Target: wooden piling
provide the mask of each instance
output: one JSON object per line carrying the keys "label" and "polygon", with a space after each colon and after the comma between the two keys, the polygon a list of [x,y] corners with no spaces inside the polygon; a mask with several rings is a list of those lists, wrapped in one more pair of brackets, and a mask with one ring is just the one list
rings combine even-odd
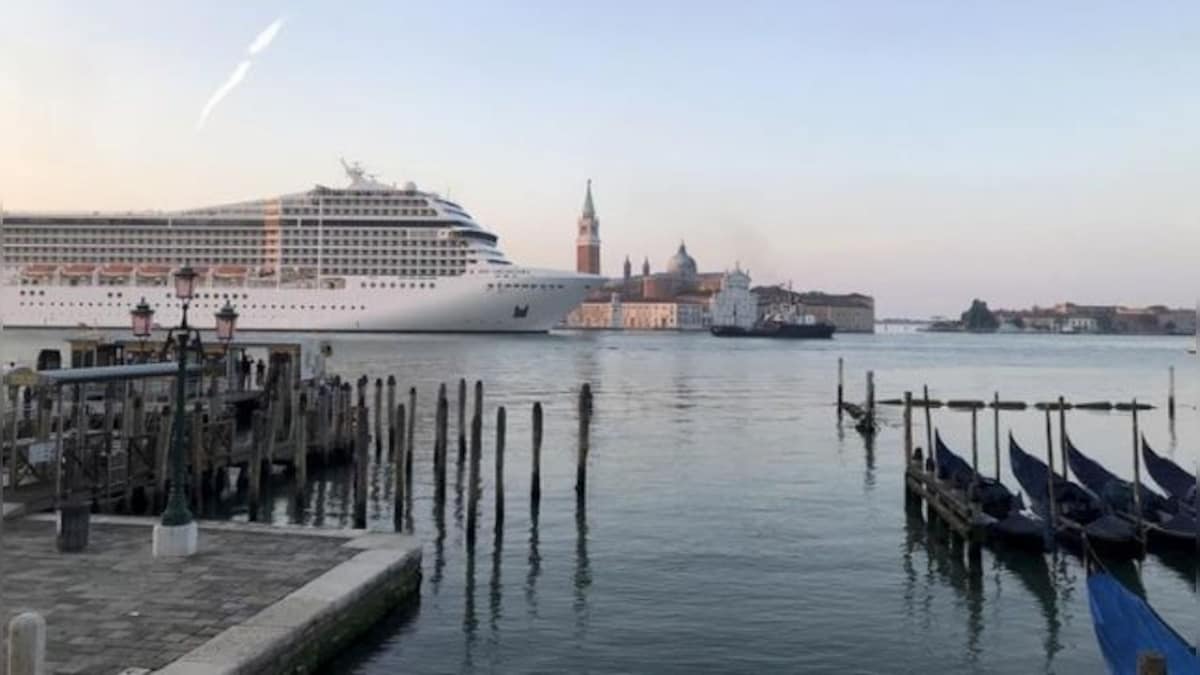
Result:
{"label": "wooden piling", "polygon": [[971,446],[972,458],[973,480],[974,485],[978,484],[979,471],[978,466],[978,433],[977,418],[978,408],[971,407]]}
{"label": "wooden piling", "polygon": [[390,460],[395,454],[397,440],[396,393],[396,379],[394,375],[389,375],[386,384],[387,389],[386,404],[388,419],[387,450],[387,455]]}
{"label": "wooden piling", "polygon": [[903,418],[904,436],[903,440],[904,462],[904,466],[906,471],[913,458],[913,449],[912,408],[912,395],[911,391],[904,391],[904,399]]}
{"label": "wooden piling", "polygon": [[282,403],[277,385],[269,388],[268,399],[268,405],[269,425],[265,451],[267,467],[273,466],[275,458],[276,440],[282,421]]}
{"label": "wooden piling", "polygon": [[204,455],[204,420],[201,403],[197,401],[194,405],[189,424],[191,453],[191,491],[192,503],[197,513],[204,513],[203,489]]}
{"label": "wooden piling", "polygon": [[841,421],[843,414],[844,392],[844,362],[842,356],[837,359],[837,390],[836,394],[837,398],[836,404],[838,421]]}
{"label": "wooden piling", "polygon": [[1173,365],[1169,367],[1169,380],[1168,403],[1168,415],[1170,421],[1175,419],[1176,406],[1175,403],[1175,369]]}
{"label": "wooden piling", "polygon": [[252,421],[252,432],[251,455],[248,467],[248,514],[250,522],[257,521],[259,509],[263,458],[263,448],[265,444],[265,438],[269,426],[264,411],[254,411]]}
{"label": "wooden piling", "polygon": [[1142,501],[1140,491],[1141,486],[1140,475],[1140,456],[1139,447],[1138,408],[1136,398],[1131,409],[1132,425],[1134,468],[1134,509],[1136,516],[1137,534],[1140,539],[1143,535]]}
{"label": "wooden piling", "polygon": [[465,458],[467,445],[465,416],[467,392],[467,384],[465,378],[460,378],[458,387],[457,414],[458,441],[457,460],[458,465],[461,465]]}
{"label": "wooden piling", "polygon": [[381,458],[384,435],[382,431],[383,405],[383,379],[378,377],[375,380],[374,395],[373,426],[375,455],[377,459]]}
{"label": "wooden piling", "polygon": [[364,405],[359,405],[356,410],[355,439],[354,450],[355,489],[354,502],[354,527],[358,529],[366,529],[366,515],[368,480],[369,444],[370,440],[369,433],[367,410]]}
{"label": "wooden piling", "polygon": [[505,503],[504,484],[504,460],[506,437],[506,412],[504,406],[497,407],[496,431],[494,493],[495,499],[494,527],[496,532],[501,532],[503,528]]}
{"label": "wooden piling", "polygon": [[[476,535],[477,521],[477,505],[479,494],[482,422],[481,415],[477,413],[472,419],[471,427],[470,456],[468,462],[469,474],[467,492],[468,496],[467,525],[466,537],[468,546],[473,547]],[[481,399],[481,384],[477,381],[476,386],[477,398],[477,408],[482,406],[478,403]]]}
{"label": "wooden piling", "polygon": [[414,444],[416,421],[416,413],[417,393],[415,387],[410,387],[409,391],[408,414],[408,419],[406,431],[405,464],[405,471],[406,479],[411,483],[413,468]]}
{"label": "wooden piling", "polygon": [[298,402],[298,416],[299,424],[293,459],[293,465],[298,496],[303,495],[307,488],[308,432],[309,413],[308,408],[308,395],[306,391],[300,395]]}
{"label": "wooden piling", "polygon": [[540,402],[534,402],[532,412],[532,451],[531,488],[531,504],[535,509],[540,505],[541,489],[541,450],[543,434],[543,410]]}
{"label": "wooden piling", "polygon": [[591,390],[589,383],[584,383],[580,392],[579,409],[578,413],[579,423],[578,446],[575,489],[577,496],[581,497],[586,494],[587,471],[587,462],[590,446]]}
{"label": "wooden piling", "polygon": [[103,430],[104,474],[101,481],[103,494],[102,508],[113,499],[112,473],[115,435],[115,399],[118,385],[124,392],[126,383],[110,383],[105,386],[105,393],[103,413]]}
{"label": "wooden piling", "polygon": [[866,403],[867,417],[871,424],[874,425],[875,415],[875,394],[874,371],[868,370],[866,374]]}
{"label": "wooden piling", "polygon": [[[173,407],[169,404],[161,407],[159,414],[159,425],[155,448],[156,457],[154,507],[156,511],[165,504],[166,494],[166,484],[168,476],[168,458],[171,450],[172,428],[174,424],[174,415],[170,413]],[[168,402],[173,401],[175,388],[169,387]]]}
{"label": "wooden piling", "polygon": [[437,399],[437,405],[435,419],[435,434],[436,438],[435,447],[435,478],[436,482],[435,487],[436,496],[440,499],[444,499],[445,491],[448,460],[448,426],[449,406],[445,383],[442,383],[439,387]]}
{"label": "wooden piling", "polygon": [[933,432],[931,418],[931,411],[928,385],[923,386],[924,414],[927,440],[926,457],[932,460],[936,476],[937,462],[937,454],[935,451],[933,443]]}
{"label": "wooden piling", "polygon": [[[404,453],[398,450],[393,456],[394,467],[393,474],[393,494],[394,498],[393,511],[393,526],[395,532],[404,532],[404,524],[405,494],[406,485]],[[397,422],[396,435],[398,444],[405,437],[406,417],[404,404],[400,404],[394,414]]]}
{"label": "wooden piling", "polygon": [[1053,529],[1057,524],[1057,507],[1053,489],[1055,476],[1051,411],[1047,408],[1045,411],[1045,424],[1047,447],[1047,465],[1048,469],[1047,476],[1047,501],[1049,506],[1050,518],[1050,524]]}
{"label": "wooden piling", "polygon": [[1001,406],[998,391],[994,393],[993,408],[994,450],[995,454],[994,458],[995,478],[999,482],[1001,469],[1000,459],[1001,455],[1000,434],[1000,412]]}

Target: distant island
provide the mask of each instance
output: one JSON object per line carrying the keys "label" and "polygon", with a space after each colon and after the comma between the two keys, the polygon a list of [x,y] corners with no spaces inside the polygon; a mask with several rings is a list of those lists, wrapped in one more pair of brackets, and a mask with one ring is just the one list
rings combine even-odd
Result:
{"label": "distant island", "polygon": [[1170,307],[1155,305],[1145,307],[1130,307],[1118,305],[1081,305],[1069,302],[1062,303],[1046,308],[1035,306],[1028,309],[990,309],[985,301],[976,298],[957,320],[934,320],[927,328],[927,332],[1099,334],[1160,335],[1192,335],[1196,333],[1196,310]]}

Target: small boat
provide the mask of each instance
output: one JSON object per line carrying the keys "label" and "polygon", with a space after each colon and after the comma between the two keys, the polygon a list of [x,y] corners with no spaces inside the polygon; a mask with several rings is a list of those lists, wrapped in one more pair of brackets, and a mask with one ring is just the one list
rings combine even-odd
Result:
{"label": "small boat", "polygon": [[1156,453],[1149,445],[1143,436],[1142,441],[1142,448],[1143,458],[1148,472],[1155,482],[1173,499],[1189,504],[1194,507],[1199,506],[1197,493],[1198,489],[1196,476],[1178,466],[1175,462]]}
{"label": "small boat", "polygon": [[1089,575],[1087,582],[1089,607],[1092,616],[1094,629],[1101,651],[1110,673],[1131,675],[1138,672],[1139,653],[1155,650],[1165,658],[1167,666],[1166,672],[1176,675],[1200,675],[1200,661],[1195,648],[1165,622],[1146,601],[1129,590],[1108,572],[1097,572]]}
{"label": "small boat", "polygon": [[[1141,483],[1139,493],[1141,520],[1150,540],[1160,544],[1193,547],[1197,544],[1197,525],[1195,509],[1176,500],[1169,500]],[[1123,480],[1078,450],[1069,437],[1063,436],[1070,468],[1086,490],[1119,516],[1136,525],[1138,511],[1132,482]]]}
{"label": "small boat", "polygon": [[1135,556],[1140,554],[1141,543],[1134,526],[1124,519],[1109,512],[1098,499],[1078,485],[1056,474],[1051,474],[1046,464],[1023,450],[1010,433],[1009,442],[1012,471],[1031,502],[1034,512],[1044,519],[1052,521],[1049,500],[1052,494],[1055,508],[1054,530],[1057,537],[1068,544],[1082,548],[1085,540],[1097,550],[1120,556]]}
{"label": "small boat", "polygon": [[998,480],[980,475],[961,457],[948,448],[941,439],[940,432],[935,432],[935,448],[939,480],[948,482],[964,493],[979,506],[983,527],[988,534],[1013,546],[1042,550],[1045,545],[1045,523],[1026,514],[1024,502],[1019,495],[1013,493]]}
{"label": "small boat", "polygon": [[77,278],[90,277],[95,271],[98,265],[83,263],[85,264],[73,264],[64,266],[61,271],[61,276],[72,278]]}
{"label": "small boat", "polygon": [[809,323],[794,323],[772,320],[768,320],[759,323],[751,328],[733,325],[723,326],[712,326],[709,331],[716,337],[752,337],[798,339],[831,339],[836,329],[834,325],[825,322]]}

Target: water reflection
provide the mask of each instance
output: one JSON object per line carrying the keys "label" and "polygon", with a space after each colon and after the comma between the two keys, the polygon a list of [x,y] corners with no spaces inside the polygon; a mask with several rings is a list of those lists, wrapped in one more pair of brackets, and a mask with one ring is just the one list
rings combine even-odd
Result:
{"label": "water reflection", "polygon": [[864,435],[863,440],[865,465],[864,472],[864,492],[868,493],[872,492],[876,484],[875,469],[876,464],[875,451],[876,444],[874,435]]}
{"label": "water reflection", "polygon": [[592,581],[591,569],[588,554],[588,528],[586,506],[586,497],[580,493],[576,500],[575,520],[576,528],[576,563],[574,575],[574,600],[573,607],[576,618],[576,637],[581,639],[586,633],[588,621],[588,609],[587,602],[588,594]]}
{"label": "water reflection", "polygon": [[499,627],[501,616],[502,593],[501,572],[503,544],[503,527],[496,526],[494,533],[491,576],[489,582],[489,626],[491,633],[491,640],[494,644],[499,642]]}
{"label": "water reflection", "polygon": [[[1043,641],[1044,659],[1044,672],[1052,672],[1053,659],[1062,649],[1060,638],[1061,623],[1058,610],[1057,596],[1051,572],[1044,555],[1033,555],[1026,551],[998,547],[993,550],[995,567],[1006,571],[1017,578],[1020,583],[1036,600],[1046,627]],[[996,578],[998,584],[1001,577],[998,573]]]}
{"label": "water reflection", "polygon": [[530,616],[537,616],[538,610],[536,584],[541,572],[541,555],[539,549],[539,506],[534,501],[531,505],[531,516],[529,532],[529,551],[528,555],[529,569],[526,580],[525,594]]}

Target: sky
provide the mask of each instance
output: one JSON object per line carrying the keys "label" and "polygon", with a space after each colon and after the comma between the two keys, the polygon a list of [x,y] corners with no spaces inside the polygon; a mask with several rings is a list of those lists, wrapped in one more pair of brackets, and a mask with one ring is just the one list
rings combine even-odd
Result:
{"label": "sky", "polygon": [[0,6],[0,197],[6,209],[175,209],[344,184],[339,157],[358,161],[385,180],[446,193],[501,237],[501,246],[516,263],[569,269],[574,263],[574,231],[587,178],[593,180],[606,274],[618,275],[625,254],[659,269],[683,240],[703,271],[747,267],[756,283],[792,282],[795,288],[872,294],[880,316],[958,315],[977,296],[1000,308],[1059,302],[1194,305],[1200,293],[1200,192],[1200,3],[1072,1],[633,1],[260,3],[8,2]]}

